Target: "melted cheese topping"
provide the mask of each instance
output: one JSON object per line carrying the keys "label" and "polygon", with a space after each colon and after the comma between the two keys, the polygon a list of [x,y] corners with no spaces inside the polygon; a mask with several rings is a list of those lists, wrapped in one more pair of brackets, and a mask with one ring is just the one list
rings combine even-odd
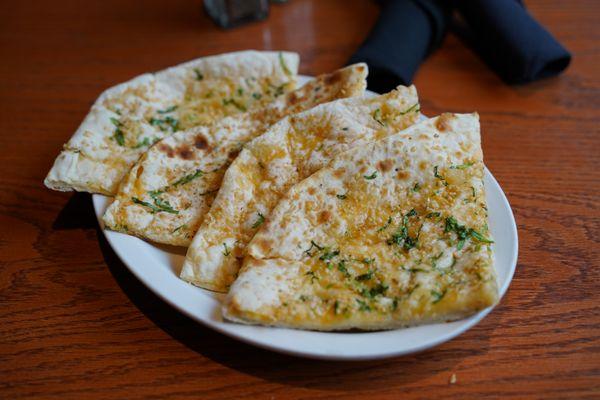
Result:
{"label": "melted cheese topping", "polygon": [[[378,329],[455,319],[473,313],[497,302],[497,289],[487,222],[482,160],[477,115],[444,114],[382,140],[344,153],[326,167],[292,188],[271,214],[269,220],[248,245],[248,256],[238,279],[232,287],[224,307],[224,316],[237,321],[322,330],[357,328]],[[278,286],[292,289],[280,291],[276,299],[265,297],[258,307],[248,305],[249,287],[261,287],[269,270],[277,267],[286,281]],[[244,291],[237,284],[244,281]]]}
{"label": "melted cheese topping", "polygon": [[[163,243],[185,246],[189,244],[213,201],[220,186],[224,172],[246,142],[261,134],[273,124],[286,115],[312,107],[320,103],[342,97],[361,94],[365,88],[366,66],[356,65],[317,78],[299,89],[281,97],[263,109],[226,118],[214,124],[176,133],[153,146],[132,169],[123,182],[114,202],[108,209],[104,217],[107,227]],[[219,252],[212,248],[203,259],[209,269],[213,259]],[[338,80],[327,85],[332,76],[339,76]],[[223,250],[223,241],[216,247]],[[185,183],[177,184],[183,179]]]}

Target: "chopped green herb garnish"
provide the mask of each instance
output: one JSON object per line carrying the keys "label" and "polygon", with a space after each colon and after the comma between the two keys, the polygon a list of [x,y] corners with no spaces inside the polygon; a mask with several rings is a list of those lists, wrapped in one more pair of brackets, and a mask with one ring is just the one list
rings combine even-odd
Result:
{"label": "chopped green herb garnish", "polygon": [[438,170],[438,166],[434,166],[434,177],[441,180],[443,182],[444,186],[447,186],[448,184],[443,176],[440,175]]}
{"label": "chopped green herb garnish", "polygon": [[377,171],[375,171],[370,175],[363,175],[364,178],[368,180],[372,180],[376,178],[377,176]]}
{"label": "chopped green herb garnish", "polygon": [[338,270],[343,273],[346,277],[350,277],[350,275],[346,267],[345,261],[343,260],[338,263]]}
{"label": "chopped green herb garnish", "polygon": [[169,202],[165,200],[162,199],[156,195],[151,194],[153,192],[149,192],[154,202],[154,204],[161,210],[159,211],[164,211],[169,213],[178,214],[178,211],[173,209]]}
{"label": "chopped green herb garnish", "polygon": [[355,278],[356,281],[363,281],[370,280],[373,276],[373,271],[369,271],[369,272],[360,275]]}
{"label": "chopped green herb garnish", "polygon": [[434,290],[431,291],[431,296],[432,294],[433,299],[432,303],[435,304],[441,301],[445,295],[447,291],[447,289],[446,289],[442,292],[438,292]]}
{"label": "chopped green herb garnish", "polygon": [[125,138],[123,133],[120,128],[116,128],[116,129],[113,136],[116,141],[120,146],[124,146],[125,144]]}
{"label": "chopped green herb garnish", "polygon": [[367,265],[369,265],[373,263],[374,261],[374,259],[372,258],[365,258],[361,260],[361,262]]}
{"label": "chopped green herb garnish", "polygon": [[454,165],[450,166],[450,169],[455,169],[462,170],[467,168],[475,164],[473,163],[475,162],[469,162],[459,165]]}
{"label": "chopped green herb garnish", "polygon": [[472,229],[470,229],[470,236],[474,238],[480,242],[487,243],[494,243],[494,241],[488,238],[487,238],[480,233]]}
{"label": "chopped green herb garnish", "polygon": [[134,146],[131,148],[136,149],[143,147],[149,146],[154,143],[152,142],[151,144],[150,138],[147,137],[142,140],[142,141],[139,142]]}
{"label": "chopped green herb garnish", "polygon": [[319,279],[315,274],[313,271],[309,271],[304,275],[307,275],[311,277],[311,283],[314,283],[314,281]]}
{"label": "chopped green herb garnish", "polygon": [[204,77],[202,73],[200,72],[198,68],[194,68],[194,71],[196,80],[200,81],[204,79]]}
{"label": "chopped green herb garnish", "polygon": [[226,243],[222,243],[222,244],[224,248],[223,252],[221,253],[225,256],[229,256],[231,253],[231,252]]}
{"label": "chopped green herb garnish", "polygon": [[441,215],[441,213],[439,212],[431,212],[426,215],[426,218],[439,218]]}
{"label": "chopped green herb garnish", "polygon": [[336,316],[339,312],[339,304],[338,300],[335,300],[333,308],[334,309],[334,313]]}
{"label": "chopped green herb garnish", "polygon": [[403,266],[399,267],[404,271],[413,273],[424,272],[429,272],[429,271],[424,269],[418,268],[407,268]]}
{"label": "chopped green herb garnish", "polygon": [[150,195],[153,197],[154,204],[143,201],[136,197],[132,197],[132,201],[136,204],[142,205],[150,209],[152,213],[165,212],[174,214],[178,214],[179,212],[173,209],[171,205],[167,202],[155,196]]}
{"label": "chopped green herb garnish", "polygon": [[182,229],[187,228],[187,224],[183,224],[179,226],[172,231],[172,233],[175,233]]}
{"label": "chopped green herb garnish", "polygon": [[237,91],[238,96],[243,96],[244,90],[242,88],[238,88]]}
{"label": "chopped green herb garnish", "polygon": [[387,242],[388,246],[394,244],[404,247],[402,248],[407,251],[417,246],[418,237],[413,237],[409,236],[408,231],[408,226],[409,218],[417,215],[417,211],[414,209],[409,210],[403,217],[402,225],[398,229]]}
{"label": "chopped green herb garnish", "polygon": [[252,97],[257,100],[261,99],[262,95],[259,93],[254,93],[253,92]]}
{"label": "chopped green herb garnish", "polygon": [[359,306],[359,311],[371,311],[371,309],[369,305],[364,301],[360,299],[356,299],[357,302]]}
{"label": "chopped green herb garnish", "polygon": [[275,92],[274,94],[276,98],[284,93],[284,88],[286,84],[285,83],[280,85],[276,87],[275,88]]}
{"label": "chopped green herb garnish", "polygon": [[178,186],[186,184],[195,179],[202,176],[205,173],[201,170],[199,169],[194,172],[190,174],[186,175],[174,182],[171,186]]}
{"label": "chopped green herb garnish", "polygon": [[175,132],[179,130],[179,124],[178,120],[170,116],[168,116],[163,119],[157,118],[153,118],[155,117],[150,118],[149,123],[153,126],[157,126],[162,132],[167,131],[167,127],[170,127],[173,132]]}
{"label": "chopped green herb garnish", "polygon": [[327,248],[323,248],[324,252],[319,258],[320,260],[325,261],[331,260],[333,258],[339,255],[340,253],[340,251],[339,250],[331,251]]}
{"label": "chopped green herb garnish", "polygon": [[468,228],[463,225],[458,224],[457,220],[453,217],[447,217],[445,221],[445,225],[444,232],[455,232],[457,236],[458,240],[457,249],[459,250],[463,248],[465,241],[469,236],[480,242],[485,243],[493,243],[493,240],[487,238],[477,231],[473,229]]}
{"label": "chopped green herb garnish", "polygon": [[410,112],[414,110],[415,112],[419,112],[420,110],[419,103],[416,103],[404,111],[399,113],[401,114],[399,115],[404,115],[409,113]]}
{"label": "chopped green herb garnish", "polygon": [[385,230],[389,227],[392,222],[392,217],[389,217],[386,223],[381,227],[377,230],[377,232],[381,232]]}
{"label": "chopped green herb garnish", "polygon": [[125,146],[125,139],[124,134],[121,128],[123,125],[123,123],[117,119],[113,117],[110,117],[110,122],[116,126],[113,136],[113,139],[121,146]]}
{"label": "chopped green herb garnish", "polygon": [[377,108],[373,113],[372,115],[373,119],[377,122],[382,126],[385,126],[385,123],[382,121],[381,116],[381,109],[379,108]]}
{"label": "chopped green herb garnish", "polygon": [[338,199],[345,200],[347,197],[347,193],[343,194],[336,194],[336,196]]}
{"label": "chopped green herb garnish", "polygon": [[264,215],[262,213],[258,212],[257,215],[258,215],[258,219],[256,221],[252,226],[252,229],[255,229],[262,225],[264,223],[265,219]]}
{"label": "chopped green herb garnish", "polygon": [[299,298],[300,300],[304,302],[308,300],[308,296],[304,295],[300,295]]}
{"label": "chopped green herb garnish", "polygon": [[172,105],[174,106],[169,107],[166,109],[162,110],[158,110],[157,113],[161,114],[165,114],[170,113],[176,110],[179,107],[176,105]]}
{"label": "chopped green herb garnish", "polygon": [[234,106],[239,110],[243,112],[247,111],[247,108],[243,105],[238,102],[234,99],[223,99],[222,102],[224,106],[226,106],[230,104]]}
{"label": "chopped green herb garnish", "polygon": [[317,244],[312,240],[311,239],[311,244],[309,248],[303,252],[305,253],[310,257],[311,257],[315,254],[310,252],[315,248],[318,250],[323,250],[324,247],[320,246]]}
{"label": "chopped green herb garnish", "polygon": [[379,295],[383,295],[387,291],[388,287],[387,285],[380,283],[368,290],[364,290],[361,294],[366,297],[370,298],[374,298]]}
{"label": "chopped green herb garnish", "polygon": [[413,189],[412,187],[413,192],[418,192],[420,189],[420,184],[417,182],[416,182],[413,187]]}
{"label": "chopped green herb garnish", "polygon": [[292,74],[291,70],[287,66],[282,52],[279,52],[279,61],[281,66],[283,70],[286,75],[291,76]]}

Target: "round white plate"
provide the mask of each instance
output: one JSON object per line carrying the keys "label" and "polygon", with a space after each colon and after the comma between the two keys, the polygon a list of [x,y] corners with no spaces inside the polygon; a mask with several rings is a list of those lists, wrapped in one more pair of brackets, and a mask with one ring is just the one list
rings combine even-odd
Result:
{"label": "round white plate", "polygon": [[[178,275],[185,256],[185,249],[154,244],[128,235],[103,229],[108,242],[130,271],[146,286],[165,301],[191,318],[226,335],[257,346],[284,353],[312,358],[334,360],[358,360],[377,359],[403,355],[420,351],[438,345],[455,337],[472,327],[487,315],[493,308],[488,308],[468,318],[453,322],[426,325],[389,331],[340,333],[306,331],[236,324],[224,321],[220,314],[220,302],[224,296],[194,286],[179,279]],[[501,296],[506,292],[515,270],[518,251],[518,241],[515,221],[509,204],[499,185],[487,168],[484,179],[489,215],[489,228],[494,239],[495,264]],[[92,195],[95,212],[102,228],[101,216],[113,199],[100,195]]]}

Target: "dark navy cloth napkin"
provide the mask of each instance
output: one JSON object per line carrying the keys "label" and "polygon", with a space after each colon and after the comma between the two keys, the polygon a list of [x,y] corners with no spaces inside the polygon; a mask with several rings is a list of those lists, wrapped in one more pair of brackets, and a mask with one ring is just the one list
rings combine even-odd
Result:
{"label": "dark navy cloth napkin", "polygon": [[[419,65],[441,42],[449,26],[453,27],[458,35],[507,83],[524,83],[559,74],[570,64],[571,55],[527,11],[521,2],[517,0],[380,0],[382,7],[380,17],[365,41],[351,59],[350,63],[365,61],[369,66],[368,88],[378,92],[387,92],[399,84],[410,84]],[[456,18],[451,17],[453,12],[458,14]]]}
{"label": "dark navy cloth napkin", "polygon": [[426,56],[439,45],[445,34],[449,23],[450,9],[448,2],[432,0],[389,0],[381,1],[382,9],[378,20],[365,41],[348,63],[365,62],[369,65],[368,89],[383,93],[395,88],[398,84],[410,84],[418,67]]}
{"label": "dark navy cloth napkin", "polygon": [[520,1],[512,0],[459,0],[455,3],[462,20],[458,20],[456,25],[456,33],[506,82],[512,84],[525,83],[560,74],[570,63],[571,55],[550,33],[531,16]]}

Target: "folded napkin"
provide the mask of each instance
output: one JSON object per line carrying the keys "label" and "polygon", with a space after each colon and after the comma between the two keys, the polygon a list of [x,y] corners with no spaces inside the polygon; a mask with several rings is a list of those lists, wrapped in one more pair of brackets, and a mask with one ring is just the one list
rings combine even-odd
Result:
{"label": "folded napkin", "polygon": [[463,20],[455,25],[457,34],[470,45],[485,62],[507,83],[525,83],[559,74],[569,65],[571,58],[570,53],[556,41],[554,37],[529,14],[523,4],[516,0],[458,0],[455,5]]}
{"label": "folded napkin", "polygon": [[441,43],[449,23],[450,9],[448,2],[432,0],[388,0],[381,1],[382,9],[378,20],[365,41],[348,63],[365,62],[369,65],[368,88],[381,93],[389,91],[399,84],[409,84],[422,60]]}
{"label": "folded napkin", "polygon": [[[348,63],[365,61],[369,66],[368,88],[378,92],[389,91],[399,84],[409,84],[421,62],[440,44],[449,26],[453,27],[458,35],[507,83],[524,83],[559,74],[569,65],[571,56],[527,11],[519,0],[380,0],[382,7],[380,17],[365,41]],[[458,16],[452,19],[452,11],[458,11]]]}

